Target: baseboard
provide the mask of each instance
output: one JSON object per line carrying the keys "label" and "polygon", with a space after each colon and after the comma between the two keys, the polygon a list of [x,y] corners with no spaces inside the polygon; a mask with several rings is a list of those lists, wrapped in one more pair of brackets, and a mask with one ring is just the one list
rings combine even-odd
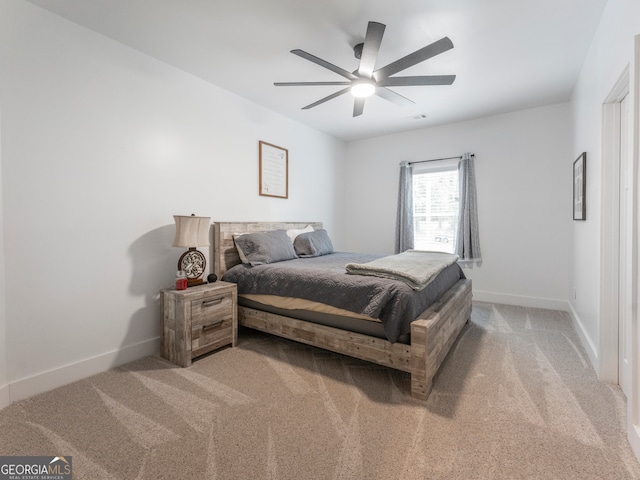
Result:
{"label": "baseboard", "polygon": [[596,346],[584,327],[577,313],[571,304],[569,302],[569,311],[574,329],[579,337],[584,348],[595,371],[599,373],[599,367],[598,354]]}
{"label": "baseboard", "polygon": [[477,301],[513,305],[536,308],[542,308],[556,310],[566,311],[570,314],[574,329],[579,337],[582,344],[585,349],[593,367],[597,373],[598,370],[598,359],[596,347],[584,328],[580,319],[570,302],[565,300],[559,300],[535,297],[520,296],[473,290],[473,300]]}
{"label": "baseboard", "polygon": [[483,302],[522,306],[527,307],[548,309],[565,311],[569,311],[570,305],[566,300],[562,300],[506,294],[479,291],[474,289],[473,292],[473,300]]}
{"label": "baseboard", "polygon": [[[147,356],[157,354],[160,350],[160,337],[121,348],[117,350],[45,372],[26,378],[12,382],[8,385],[9,395],[9,403],[24,399],[108,370],[121,365]],[[0,401],[2,398],[0,391]]]}
{"label": "baseboard", "polygon": [[628,425],[628,439],[631,445],[633,451],[639,462],[640,460],[640,426],[634,425],[629,420]]}
{"label": "baseboard", "polygon": [[7,384],[0,387],[0,410],[6,407],[11,403],[10,396],[10,389],[9,384]]}

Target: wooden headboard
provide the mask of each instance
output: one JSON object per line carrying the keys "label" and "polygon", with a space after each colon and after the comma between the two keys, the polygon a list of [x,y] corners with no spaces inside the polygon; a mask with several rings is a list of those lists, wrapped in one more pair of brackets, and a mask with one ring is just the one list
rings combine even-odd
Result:
{"label": "wooden headboard", "polygon": [[240,263],[240,259],[233,240],[233,235],[241,233],[251,233],[268,231],[280,229],[288,230],[291,229],[302,229],[309,225],[313,226],[314,230],[323,228],[322,222],[215,222],[213,226],[213,250],[211,271],[217,275],[218,279],[230,268]]}

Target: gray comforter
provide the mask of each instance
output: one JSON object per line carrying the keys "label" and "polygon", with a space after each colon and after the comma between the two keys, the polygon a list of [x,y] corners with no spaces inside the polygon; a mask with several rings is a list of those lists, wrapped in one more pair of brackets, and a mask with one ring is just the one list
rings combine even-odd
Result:
{"label": "gray comforter", "polygon": [[221,279],[238,284],[238,294],[261,294],[294,297],[323,303],[382,320],[387,339],[394,344],[400,336],[409,333],[411,322],[460,279],[465,277],[460,267],[455,263],[447,267],[423,290],[416,291],[402,281],[370,276],[350,275],[346,273],[345,267],[346,263],[364,263],[383,257],[366,254],[338,252],[318,257],[296,259],[264,265],[252,266],[242,264],[229,269]]}

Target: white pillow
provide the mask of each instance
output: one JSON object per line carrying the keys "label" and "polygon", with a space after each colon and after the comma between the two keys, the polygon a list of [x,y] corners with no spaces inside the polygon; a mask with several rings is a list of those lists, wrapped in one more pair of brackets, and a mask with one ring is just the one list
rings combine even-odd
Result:
{"label": "white pillow", "polygon": [[314,231],[314,229],[311,225],[307,225],[304,229],[291,229],[286,231],[287,235],[293,243],[296,237],[301,234],[305,233],[309,233]]}

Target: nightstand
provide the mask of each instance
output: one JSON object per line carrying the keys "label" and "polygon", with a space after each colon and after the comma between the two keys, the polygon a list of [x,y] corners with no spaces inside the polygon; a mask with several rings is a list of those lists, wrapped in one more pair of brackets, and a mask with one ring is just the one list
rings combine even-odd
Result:
{"label": "nightstand", "polygon": [[220,281],[218,282],[191,287],[184,290],[164,289],[160,292],[163,325],[161,343],[161,353],[163,358],[183,367],[190,366],[194,359],[227,345],[236,346],[237,340],[237,293],[236,284]]}

